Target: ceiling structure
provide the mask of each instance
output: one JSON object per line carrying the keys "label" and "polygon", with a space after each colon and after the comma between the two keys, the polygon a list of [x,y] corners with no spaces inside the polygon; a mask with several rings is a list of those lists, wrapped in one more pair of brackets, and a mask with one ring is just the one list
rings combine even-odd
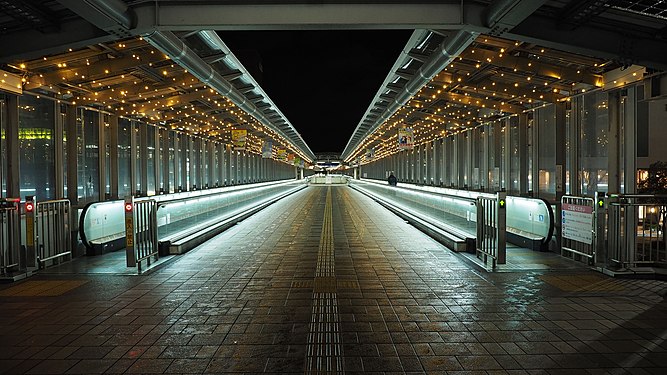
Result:
{"label": "ceiling structure", "polygon": [[[184,131],[222,139],[225,127],[242,124],[257,135],[272,134],[310,162],[316,159],[300,135],[212,30],[416,29],[353,134],[341,156],[346,161],[388,129],[382,127],[400,117],[414,123],[423,122],[443,133],[563,98],[579,91],[606,84],[605,75],[636,64],[655,70],[667,70],[667,4],[665,0],[554,0],[374,1],[218,0],[210,1],[166,0],[1,0],[0,5],[0,63],[28,78],[27,88],[69,100],[117,110],[128,115],[150,117]],[[97,75],[77,73],[95,66]],[[43,78],[57,78],[53,83]]]}

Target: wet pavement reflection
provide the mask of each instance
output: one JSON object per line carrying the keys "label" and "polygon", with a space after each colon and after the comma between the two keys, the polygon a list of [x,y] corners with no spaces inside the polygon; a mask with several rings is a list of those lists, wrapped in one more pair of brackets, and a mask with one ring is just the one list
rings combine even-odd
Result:
{"label": "wet pavement reflection", "polygon": [[339,337],[341,363],[336,373],[563,374],[667,374],[667,305],[664,300],[667,286],[663,281],[613,279],[578,266],[567,270],[484,273],[367,198],[344,186],[331,187],[331,215],[333,275],[317,275],[325,222],[326,187],[311,187],[275,204],[187,254],[143,276],[62,274],[38,275],[23,283],[0,286],[0,373],[17,374],[170,373],[326,373],[306,363],[314,311],[329,311],[313,308],[314,299],[336,302],[337,319],[316,344],[324,346],[337,344],[325,337]]}

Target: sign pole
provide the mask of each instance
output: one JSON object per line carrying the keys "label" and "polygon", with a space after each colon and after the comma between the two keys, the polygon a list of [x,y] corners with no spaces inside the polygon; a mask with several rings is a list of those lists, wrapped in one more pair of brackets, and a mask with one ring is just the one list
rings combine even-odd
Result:
{"label": "sign pole", "polygon": [[135,248],[134,213],[134,209],[133,196],[125,197],[124,205],[125,219],[126,245],[126,263],[127,267],[136,267],[136,257]]}

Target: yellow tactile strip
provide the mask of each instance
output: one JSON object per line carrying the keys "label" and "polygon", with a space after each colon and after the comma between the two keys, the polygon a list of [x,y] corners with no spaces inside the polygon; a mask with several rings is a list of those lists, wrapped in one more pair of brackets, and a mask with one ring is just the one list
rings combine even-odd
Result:
{"label": "yellow tactile strip", "polygon": [[557,288],[563,291],[572,292],[608,291],[622,291],[626,289],[618,280],[606,277],[595,275],[541,275],[540,279]]}
{"label": "yellow tactile strip", "polygon": [[[291,282],[291,288],[308,288],[321,287],[317,283],[323,283],[325,278],[319,278],[315,280],[295,280]],[[357,281],[353,280],[340,280],[334,277],[333,280],[326,280],[326,282],[331,283],[335,281],[336,285],[335,289],[359,289],[359,285]],[[334,287],[327,283],[327,288],[332,288]],[[315,290],[315,292],[320,292],[322,291]]]}
{"label": "yellow tactile strip", "polygon": [[29,280],[0,291],[0,296],[5,297],[23,297],[46,296],[59,296],[76,288],[88,282],[87,280],[43,280],[39,281],[35,280]]}
{"label": "yellow tactile strip", "polygon": [[318,252],[315,276],[313,283],[313,300],[311,320],[306,351],[305,374],[339,374],[344,373],[342,346],[336,291],[337,283],[335,272],[333,223],[333,215],[331,187],[328,187],[326,198],[321,236]]}

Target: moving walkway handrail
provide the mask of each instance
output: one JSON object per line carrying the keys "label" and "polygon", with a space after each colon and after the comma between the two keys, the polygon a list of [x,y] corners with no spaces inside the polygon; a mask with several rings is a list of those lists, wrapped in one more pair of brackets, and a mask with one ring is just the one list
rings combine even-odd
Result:
{"label": "moving walkway handrail", "polygon": [[[507,212],[507,221],[508,231],[512,234],[533,240],[539,237],[542,245],[548,244],[551,240],[553,236],[555,228],[554,222],[555,218],[552,207],[546,200],[539,198],[531,198],[512,196],[506,196],[508,210],[513,212],[515,204],[528,207],[521,207],[521,212],[526,214],[526,217],[520,217]],[[410,185],[411,184],[400,184],[392,189],[403,189],[410,192],[439,197],[444,197],[466,202],[470,202],[471,205],[475,205],[478,197],[483,197],[492,199],[497,196],[491,193],[426,186],[426,187]],[[360,181],[366,183],[388,188],[386,181],[371,179],[362,179],[358,180],[352,180],[352,182]],[[540,207],[543,216],[540,220],[529,215],[533,212],[522,212],[529,211],[532,207]],[[458,193],[454,194],[440,190],[458,191]],[[532,226],[531,230],[525,230],[526,225]],[[526,237],[527,233],[535,236],[534,238]],[[538,232],[532,231],[541,228]]]}
{"label": "moving walkway handrail", "polygon": [[[80,237],[84,245],[90,249],[94,246],[93,242],[100,239],[113,240],[119,239],[124,236],[125,230],[123,223],[123,200],[116,200],[112,201],[106,201],[89,203],[83,209],[79,220],[79,229]],[[281,186],[299,182],[299,180],[291,179],[286,180],[274,181],[255,184],[250,184],[203,190],[199,192],[190,192],[156,196],[135,198],[135,202],[140,202],[148,200],[153,200],[157,201],[158,206],[163,207],[171,203],[185,202],[189,200],[199,199],[231,193],[239,193],[243,191],[251,191],[258,188],[268,188]],[[88,214],[92,207],[104,210],[96,220],[104,220],[104,222],[96,222],[96,230],[102,233],[96,233],[94,238],[89,238],[86,232],[88,228],[87,222]],[[177,197],[185,193],[187,197]]]}
{"label": "moving walkway handrail", "polygon": [[[426,189],[419,188],[418,186],[403,183],[392,187],[395,188],[408,190],[425,194],[430,195],[435,195],[459,199],[471,202],[473,204],[475,204],[478,196],[481,196],[489,198],[494,198],[495,194],[481,192],[477,192],[464,190],[459,190],[457,191],[473,193],[476,195],[474,197],[455,194],[434,190]],[[364,178],[359,180],[361,181],[387,187],[389,184],[378,182],[381,180],[366,179]],[[450,190],[456,190],[458,189],[448,189]],[[442,189],[447,189],[449,188],[439,188]]]}

